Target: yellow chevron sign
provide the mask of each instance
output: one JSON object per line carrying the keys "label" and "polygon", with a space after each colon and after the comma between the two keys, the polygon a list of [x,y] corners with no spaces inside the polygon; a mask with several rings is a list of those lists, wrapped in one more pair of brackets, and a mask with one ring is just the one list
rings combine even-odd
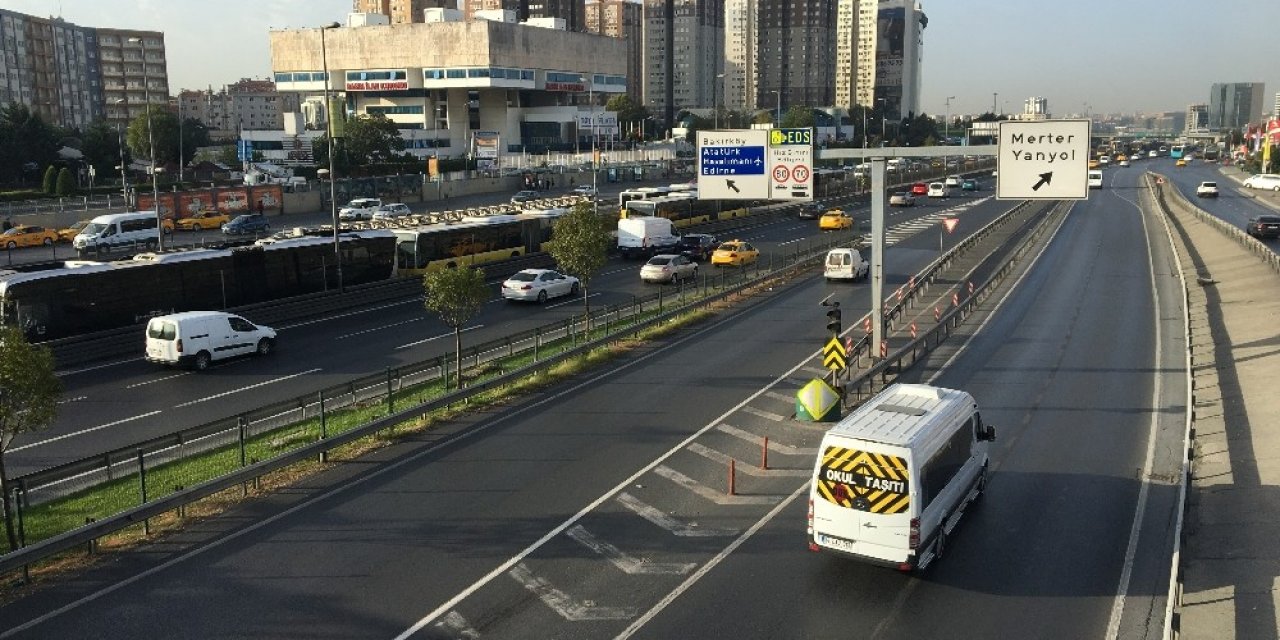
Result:
{"label": "yellow chevron sign", "polygon": [[846,368],[847,364],[847,352],[844,345],[838,336],[833,336],[823,348],[823,365],[828,369],[834,371],[840,371]]}
{"label": "yellow chevron sign", "polygon": [[909,473],[906,461],[902,457],[831,446],[823,452],[817,485],[818,492],[824,500],[843,507],[878,514],[896,514],[906,512],[910,504],[909,485]]}

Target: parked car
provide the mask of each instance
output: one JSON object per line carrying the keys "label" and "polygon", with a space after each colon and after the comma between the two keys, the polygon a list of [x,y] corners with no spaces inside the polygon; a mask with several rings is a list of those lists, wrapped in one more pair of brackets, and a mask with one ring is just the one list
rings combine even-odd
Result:
{"label": "parked car", "polygon": [[511,201],[510,199],[511,204],[520,204],[538,199],[542,197],[538,191],[530,190],[521,190],[512,196]]}
{"label": "parked car", "polygon": [[1276,191],[1280,191],[1280,174],[1255,174],[1244,181],[1243,186],[1252,189],[1266,189]]}
{"label": "parked car", "polygon": [[891,195],[889,199],[889,206],[913,206],[915,203],[915,196],[908,192],[896,192]]}
{"label": "parked car", "polygon": [[814,202],[810,202],[802,205],[798,214],[798,219],[818,219],[826,209],[821,203]]}
{"label": "parked car", "polygon": [[1196,190],[1196,195],[1199,197],[1218,197],[1219,191],[1216,182],[1206,181],[1199,184]]}
{"label": "parked car", "polygon": [[234,219],[222,225],[221,231],[226,235],[230,235],[253,234],[264,233],[270,230],[270,225],[265,215],[253,213],[255,214],[245,214],[238,216]]}
{"label": "parked car", "polygon": [[44,245],[53,245],[60,237],[57,231],[43,227],[31,225],[17,225],[0,234],[0,243],[7,249]]}
{"label": "parked car", "polygon": [[352,200],[345,206],[339,210],[339,219],[344,221],[363,220],[371,220],[374,213],[378,207],[382,206],[382,202],[380,198],[357,198]]}
{"label": "parked car", "polygon": [[683,280],[696,279],[698,265],[687,257],[683,255],[669,254],[658,254],[649,259],[640,269],[640,276],[642,281],[648,283],[653,282],[678,284]]}
{"label": "parked car", "polygon": [[721,244],[712,255],[711,261],[713,266],[743,266],[754,262],[758,259],[759,251],[749,243],[741,240],[733,240]]}
{"label": "parked car", "polygon": [[928,185],[928,192],[927,194],[929,198],[943,198],[948,197],[949,186],[947,184],[939,182],[933,182]]}
{"label": "parked car", "polygon": [[389,221],[411,215],[411,211],[407,204],[401,203],[391,203],[380,206],[373,214],[372,220]]}
{"label": "parked car", "polygon": [[1262,215],[1251,218],[1247,223],[1246,230],[1249,235],[1258,238],[1273,238],[1280,237],[1280,216],[1268,215]]}
{"label": "parked car", "polygon": [[214,210],[204,210],[195,213],[191,217],[180,219],[175,223],[176,229],[184,231],[192,231],[217,229],[230,220],[230,215]]}
{"label": "parked car", "polygon": [[852,218],[842,210],[838,209],[831,209],[823,214],[819,221],[819,230],[838,230],[851,228],[853,224]]}
{"label": "parked car", "polygon": [[676,244],[676,252],[695,261],[707,261],[718,245],[718,241],[714,236],[707,234],[684,234]]}
{"label": "parked car", "polygon": [[535,301],[541,303],[545,302],[550,298],[562,296],[576,296],[580,289],[579,279],[550,269],[526,269],[514,274],[501,284],[502,298],[512,301]]}

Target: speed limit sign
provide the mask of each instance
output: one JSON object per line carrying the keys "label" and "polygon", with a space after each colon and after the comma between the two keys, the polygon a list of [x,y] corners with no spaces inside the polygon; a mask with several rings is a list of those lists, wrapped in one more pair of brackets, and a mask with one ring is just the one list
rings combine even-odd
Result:
{"label": "speed limit sign", "polygon": [[791,172],[787,166],[783,165],[776,165],[773,170],[773,177],[776,182],[783,183],[787,182],[791,176]]}

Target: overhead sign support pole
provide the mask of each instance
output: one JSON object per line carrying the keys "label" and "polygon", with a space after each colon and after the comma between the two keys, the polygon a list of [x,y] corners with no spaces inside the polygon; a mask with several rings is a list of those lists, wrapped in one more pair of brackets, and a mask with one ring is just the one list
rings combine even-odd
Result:
{"label": "overhead sign support pole", "polygon": [[886,183],[885,178],[886,158],[881,156],[871,158],[871,221],[872,225],[871,288],[872,307],[871,312],[873,333],[870,351],[873,359],[878,358],[884,335],[883,308],[883,294],[885,235],[885,193]]}

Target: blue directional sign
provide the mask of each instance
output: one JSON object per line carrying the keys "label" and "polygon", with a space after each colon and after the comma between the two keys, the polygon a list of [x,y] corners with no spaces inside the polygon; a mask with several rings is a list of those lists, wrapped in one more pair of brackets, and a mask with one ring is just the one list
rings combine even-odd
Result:
{"label": "blue directional sign", "polygon": [[767,130],[715,130],[697,132],[699,166],[698,175],[699,198],[705,199],[754,200],[768,199],[770,189],[768,160],[766,154],[768,143]]}

